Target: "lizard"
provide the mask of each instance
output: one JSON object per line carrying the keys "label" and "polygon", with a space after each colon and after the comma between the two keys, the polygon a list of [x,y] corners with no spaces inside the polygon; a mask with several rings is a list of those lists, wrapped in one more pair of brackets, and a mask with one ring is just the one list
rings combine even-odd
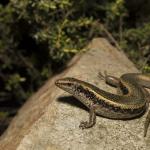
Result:
{"label": "lizard", "polygon": [[[146,88],[150,88],[150,75],[149,73],[145,74],[137,73],[128,73],[124,74],[119,78],[118,78],[114,76],[107,75],[106,71],[104,76],[102,73],[99,73],[100,78],[106,81],[105,82],[105,83],[114,87],[117,88],[117,94],[114,94],[101,89],[87,82],[74,78],[70,77],[66,77],[61,79],[57,79],[55,83],[56,86],[71,94],[75,97],[89,109],[89,120],[87,121],[81,121],[80,125],[79,127],[83,129],[88,128],[89,128],[95,125],[96,121],[96,115],[102,116],[111,119],[115,119],[124,120],[136,118],[143,115],[146,111],[148,109],[150,96]],[[150,124],[150,110],[146,118],[144,129],[144,137],[146,136],[149,124]]]}

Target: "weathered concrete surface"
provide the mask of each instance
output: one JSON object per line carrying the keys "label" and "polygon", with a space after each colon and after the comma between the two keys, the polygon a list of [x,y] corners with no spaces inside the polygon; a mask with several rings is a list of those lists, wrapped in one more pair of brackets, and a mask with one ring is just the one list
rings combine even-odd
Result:
{"label": "weathered concrete surface", "polygon": [[102,81],[98,79],[98,72],[107,70],[108,73],[112,75],[119,76],[124,73],[131,72],[137,72],[137,70],[132,63],[128,60],[126,56],[114,48],[104,39],[94,39],[88,47],[90,50],[81,56],[76,56],[69,65],[72,66],[58,76],[51,79],[34,95],[28,101],[19,112],[11,124],[9,128],[5,134],[1,137],[0,144],[0,149],[7,150],[78,150],[146,150],[150,149],[150,130],[148,133],[146,138],[143,137],[143,130],[145,118],[146,114],[140,118],[132,120],[125,121],[117,120],[112,120],[100,117],[97,117],[97,121],[96,125],[92,128],[84,130],[79,129],[79,125],[81,120],[88,119],[88,113],[77,100],[73,99],[66,93],[58,88],[54,86],[54,81],[58,78],[66,76],[78,78],[82,80],[87,81],[98,86],[103,89],[115,92],[115,90],[109,87]]}

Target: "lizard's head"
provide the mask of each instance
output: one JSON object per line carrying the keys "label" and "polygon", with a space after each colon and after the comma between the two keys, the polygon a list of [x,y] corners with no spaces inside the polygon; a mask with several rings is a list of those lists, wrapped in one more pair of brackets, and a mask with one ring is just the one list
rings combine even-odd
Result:
{"label": "lizard's head", "polygon": [[74,78],[69,77],[65,77],[67,78],[64,78],[56,80],[55,85],[60,88],[70,93],[71,94],[73,94],[77,87],[79,83],[79,80]]}
{"label": "lizard's head", "polygon": [[88,83],[74,78],[66,77],[67,78],[58,79],[55,83],[55,85],[67,92],[71,94],[81,101],[82,103],[88,107],[90,105],[93,100],[91,99],[94,99],[95,96],[93,92],[89,90],[91,86],[94,88],[95,87],[91,85]]}

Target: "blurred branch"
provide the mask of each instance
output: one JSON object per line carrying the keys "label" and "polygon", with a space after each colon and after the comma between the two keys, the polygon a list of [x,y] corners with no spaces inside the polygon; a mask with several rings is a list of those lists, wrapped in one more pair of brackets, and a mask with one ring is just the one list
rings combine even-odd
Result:
{"label": "blurred branch", "polygon": [[140,69],[141,72],[143,72],[144,68],[150,59],[150,54],[149,54],[143,63]]}
{"label": "blurred branch", "polygon": [[121,51],[121,49],[118,43],[112,35],[103,24],[98,21],[98,22],[95,23],[100,26],[100,27],[104,32],[112,44],[113,43],[116,47],[117,49]]}

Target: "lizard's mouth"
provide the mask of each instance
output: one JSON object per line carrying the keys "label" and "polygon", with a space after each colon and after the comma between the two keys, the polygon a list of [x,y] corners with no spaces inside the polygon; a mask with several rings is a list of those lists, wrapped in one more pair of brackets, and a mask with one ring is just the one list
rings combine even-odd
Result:
{"label": "lizard's mouth", "polygon": [[67,77],[65,78],[59,79],[55,81],[55,85],[59,87],[59,88],[63,88],[68,87],[68,88],[72,86],[74,82],[74,78],[71,78]]}
{"label": "lizard's mouth", "polygon": [[60,84],[62,84],[61,79],[59,79],[55,81],[55,85],[59,87]]}

